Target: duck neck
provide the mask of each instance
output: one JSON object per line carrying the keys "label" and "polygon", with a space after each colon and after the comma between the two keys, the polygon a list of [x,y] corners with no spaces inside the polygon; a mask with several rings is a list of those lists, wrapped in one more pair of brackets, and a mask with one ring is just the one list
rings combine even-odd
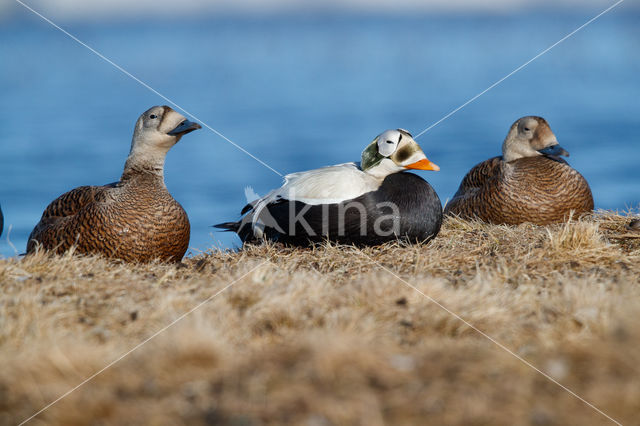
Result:
{"label": "duck neck", "polygon": [[125,181],[130,180],[136,177],[141,177],[152,178],[155,180],[160,180],[164,185],[164,172],[165,152],[160,155],[154,155],[147,153],[143,155],[134,151],[132,151],[126,161],[121,181]]}
{"label": "duck neck", "polygon": [[391,159],[385,158],[378,164],[364,171],[372,177],[381,182],[388,176],[391,174],[398,173],[404,169],[396,165]]}

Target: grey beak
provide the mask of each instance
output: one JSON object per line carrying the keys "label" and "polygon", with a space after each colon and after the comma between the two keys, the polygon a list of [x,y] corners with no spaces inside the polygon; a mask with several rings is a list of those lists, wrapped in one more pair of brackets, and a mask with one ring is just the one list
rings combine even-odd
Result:
{"label": "grey beak", "polygon": [[198,123],[192,122],[186,119],[179,124],[179,125],[166,134],[174,136],[184,135],[198,129],[201,129],[201,127]]}
{"label": "grey beak", "polygon": [[537,151],[542,154],[554,156],[564,156],[569,157],[569,152],[562,148],[559,144],[556,144],[540,150]]}

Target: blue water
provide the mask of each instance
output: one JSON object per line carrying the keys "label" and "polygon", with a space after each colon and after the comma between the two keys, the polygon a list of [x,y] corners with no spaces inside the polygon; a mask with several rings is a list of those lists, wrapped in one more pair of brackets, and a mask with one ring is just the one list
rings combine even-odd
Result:
{"label": "blue water", "polygon": [[[579,11],[571,14],[471,15],[406,17],[306,15],[261,18],[213,17],[173,21],[66,24],[66,29],[282,173],[287,173],[355,160],[372,138],[385,129],[400,127],[419,132],[593,16]],[[0,246],[0,255],[15,255],[6,238],[10,224],[10,240],[22,253],[29,233],[50,200],[79,185],[104,184],[118,179],[128,152],[133,125],[141,112],[165,101],[38,18],[26,16],[0,26],[0,124],[2,142],[0,160],[0,201],[5,214],[5,229]],[[568,161],[590,181],[597,208],[623,209],[640,204],[640,15],[620,6],[431,130],[418,140],[429,158],[442,167],[440,172],[418,172],[433,185],[443,201],[452,196],[465,172],[476,163],[500,153],[500,146],[510,124],[522,115],[536,114],[546,117],[561,144],[572,154]],[[165,179],[170,192],[187,210],[192,224],[191,252],[239,244],[236,236],[214,231],[210,225],[236,218],[245,202],[244,188],[251,185],[259,195],[282,183],[280,177],[207,129],[188,134],[167,156]]]}

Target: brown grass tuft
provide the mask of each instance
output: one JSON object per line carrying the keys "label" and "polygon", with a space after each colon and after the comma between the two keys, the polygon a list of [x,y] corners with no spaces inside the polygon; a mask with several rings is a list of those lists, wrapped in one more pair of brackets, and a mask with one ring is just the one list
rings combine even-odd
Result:
{"label": "brown grass tuft", "polygon": [[606,424],[610,421],[504,351],[401,281],[407,282],[496,339],[625,425],[638,423],[640,408],[640,329],[636,320],[640,314],[640,240],[628,229],[629,217],[603,211],[591,216],[547,228],[527,224],[513,227],[446,219],[440,236],[425,246],[396,244],[364,249],[330,244],[305,250],[266,245],[250,246],[239,252],[214,251],[184,260],[181,265],[125,265],[97,257],[51,256],[42,253],[22,259],[0,260],[0,424],[17,424],[235,280],[235,284],[34,419],[32,424],[296,424],[319,425],[344,424]]}

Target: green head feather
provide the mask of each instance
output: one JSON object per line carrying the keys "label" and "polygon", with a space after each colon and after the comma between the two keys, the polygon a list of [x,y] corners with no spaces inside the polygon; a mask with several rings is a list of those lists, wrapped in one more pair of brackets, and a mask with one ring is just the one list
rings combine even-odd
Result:
{"label": "green head feather", "polygon": [[368,145],[362,153],[361,164],[361,170],[365,171],[379,164],[385,157],[379,153],[377,144],[378,138],[376,138]]}

